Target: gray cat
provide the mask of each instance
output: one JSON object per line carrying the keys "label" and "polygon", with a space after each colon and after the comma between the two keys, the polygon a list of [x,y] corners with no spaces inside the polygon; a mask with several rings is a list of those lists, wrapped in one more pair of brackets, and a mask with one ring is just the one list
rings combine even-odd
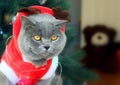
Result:
{"label": "gray cat", "polygon": [[[35,66],[36,66],[36,68],[42,65],[46,64],[46,61],[51,58],[53,58],[58,59],[54,57],[59,55],[63,49],[66,43],[66,37],[65,33],[61,31],[62,26],[68,21],[64,20],[60,20],[56,19],[52,16],[48,14],[31,14],[33,15],[25,16],[24,16],[21,18],[22,24],[19,36],[18,37],[18,46],[22,54],[22,57],[24,61],[30,63]],[[62,85],[62,79],[58,76],[55,75],[55,72],[51,74],[51,77],[45,80],[41,80],[35,85]],[[11,83],[4,74],[3,72],[0,72],[0,85],[16,85]],[[1,65],[0,68],[1,70]]]}

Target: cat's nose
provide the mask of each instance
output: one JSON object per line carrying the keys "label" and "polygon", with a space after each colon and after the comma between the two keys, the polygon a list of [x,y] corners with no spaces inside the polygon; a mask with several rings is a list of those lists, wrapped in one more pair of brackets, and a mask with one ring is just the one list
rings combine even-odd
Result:
{"label": "cat's nose", "polygon": [[44,47],[47,51],[50,47],[51,46],[44,46]]}

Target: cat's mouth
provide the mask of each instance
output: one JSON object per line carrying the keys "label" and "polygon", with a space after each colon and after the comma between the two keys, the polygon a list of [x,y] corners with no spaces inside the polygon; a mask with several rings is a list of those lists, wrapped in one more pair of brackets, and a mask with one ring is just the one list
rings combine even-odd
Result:
{"label": "cat's mouth", "polygon": [[43,62],[47,61],[47,59],[51,58],[52,55],[53,57],[53,53],[52,53],[48,51],[42,52],[37,53],[39,52],[34,52],[36,51],[31,49],[33,48],[30,48],[31,53],[35,53],[33,54],[37,56],[32,57],[31,60],[33,62]]}
{"label": "cat's mouth", "polygon": [[42,59],[32,60],[31,63],[36,66],[44,65],[46,63],[47,59],[43,58]]}
{"label": "cat's mouth", "polygon": [[46,50],[46,51],[41,52],[37,50],[37,51],[32,49],[30,46],[30,51],[36,55],[41,57],[44,58],[50,55],[51,53],[50,52]]}
{"label": "cat's mouth", "polygon": [[48,59],[43,58],[42,59],[32,60],[34,62],[44,62]]}

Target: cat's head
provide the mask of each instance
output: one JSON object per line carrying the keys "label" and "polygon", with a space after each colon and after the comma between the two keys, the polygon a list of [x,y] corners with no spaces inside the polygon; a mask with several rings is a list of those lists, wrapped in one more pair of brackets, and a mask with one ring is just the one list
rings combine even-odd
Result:
{"label": "cat's head", "polygon": [[52,16],[48,14],[33,14],[33,15],[21,17],[22,26],[21,27],[20,33],[18,39],[18,46],[23,56],[23,60],[30,62],[35,65],[38,66],[44,64],[48,59],[53,57],[57,55],[59,55],[59,54],[63,49],[66,43],[66,37],[65,33],[61,31],[62,26],[68,21],[64,20],[60,20],[56,19]]}

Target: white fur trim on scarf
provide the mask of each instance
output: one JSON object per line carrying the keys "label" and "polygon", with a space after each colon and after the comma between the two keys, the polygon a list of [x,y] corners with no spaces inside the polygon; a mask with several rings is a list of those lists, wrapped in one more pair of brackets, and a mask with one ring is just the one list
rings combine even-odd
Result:
{"label": "white fur trim on scarf", "polygon": [[16,83],[17,83],[19,79],[18,78],[12,69],[8,66],[4,60],[2,60],[0,64],[0,70],[11,82],[12,83],[14,84],[12,85],[16,85]]}
{"label": "white fur trim on scarf", "polygon": [[52,64],[49,70],[48,71],[41,79],[44,79],[42,80],[50,78],[55,72],[58,65],[58,56],[55,56],[52,61]]}

